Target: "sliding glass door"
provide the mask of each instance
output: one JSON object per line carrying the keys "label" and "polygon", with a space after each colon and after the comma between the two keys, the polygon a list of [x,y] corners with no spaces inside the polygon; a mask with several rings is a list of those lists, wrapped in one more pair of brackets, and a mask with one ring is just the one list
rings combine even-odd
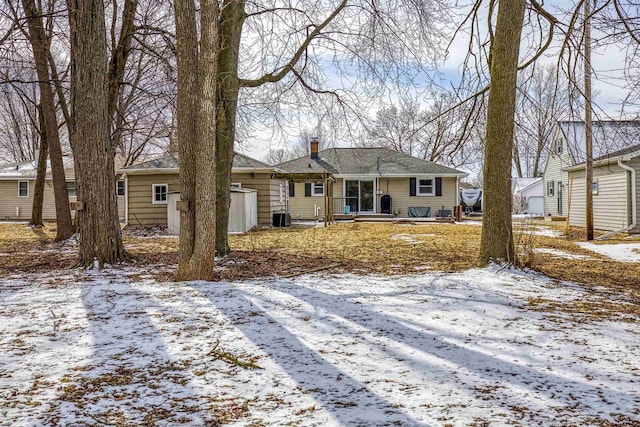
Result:
{"label": "sliding glass door", "polygon": [[374,212],[375,205],[374,204],[375,197],[374,180],[345,180],[345,206],[349,206],[349,212]]}

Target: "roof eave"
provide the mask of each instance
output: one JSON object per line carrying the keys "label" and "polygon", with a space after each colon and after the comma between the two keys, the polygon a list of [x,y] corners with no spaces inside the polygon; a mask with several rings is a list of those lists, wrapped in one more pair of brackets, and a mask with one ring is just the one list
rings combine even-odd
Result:
{"label": "roof eave", "polygon": [[[130,169],[124,168],[116,171],[117,174],[138,175],[147,175],[167,173],[179,173],[179,168],[156,168],[134,169]],[[240,168],[232,168],[232,173],[281,173],[286,172],[280,169],[274,167],[266,168],[262,168],[242,167]]]}
{"label": "roof eave", "polygon": [[[598,161],[594,161],[593,167],[598,167],[615,163],[619,160],[628,161],[628,159],[623,158],[626,156],[615,156],[617,157],[612,157]],[[565,167],[560,170],[570,172],[582,170],[586,168],[586,162],[585,162]]]}

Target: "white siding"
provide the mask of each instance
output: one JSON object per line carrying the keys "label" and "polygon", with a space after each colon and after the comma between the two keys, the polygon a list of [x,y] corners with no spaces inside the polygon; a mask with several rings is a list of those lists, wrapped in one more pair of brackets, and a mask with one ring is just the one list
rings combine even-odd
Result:
{"label": "white siding", "polygon": [[[640,157],[636,157],[630,161],[629,165],[635,169],[636,181],[636,213],[637,217],[635,221],[640,222]],[[635,228],[629,232],[633,233],[640,233],[640,223],[637,223]],[[630,209],[630,216],[631,214],[631,207]]]}
{"label": "white siding", "polygon": [[[598,194],[593,194],[594,228],[600,230],[609,231],[618,230],[629,225],[629,206],[628,173],[615,164],[594,168],[594,178],[598,183]],[[584,227],[586,214],[585,209],[585,189],[586,185],[585,176],[585,170],[569,173],[573,180],[573,190],[571,196],[571,210],[569,218],[570,225]]]}
{"label": "white siding", "polygon": [[[543,187],[544,195],[545,215],[549,215],[554,216],[559,215],[558,182],[561,182],[564,188],[562,194],[562,214],[566,215],[568,211],[568,173],[562,171],[562,168],[573,164],[567,145],[566,141],[560,136],[558,131],[554,140],[562,139],[563,149],[560,155],[552,148],[549,154],[543,176]],[[548,191],[548,182],[554,182],[554,192],[553,196],[549,196]]]}

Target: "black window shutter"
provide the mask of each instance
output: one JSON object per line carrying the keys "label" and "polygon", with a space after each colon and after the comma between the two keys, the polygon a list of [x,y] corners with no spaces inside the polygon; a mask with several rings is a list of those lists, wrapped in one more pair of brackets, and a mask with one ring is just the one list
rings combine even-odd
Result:
{"label": "black window shutter", "polygon": [[310,197],[311,195],[311,183],[305,183],[305,197]]}
{"label": "black window shutter", "polygon": [[436,177],[435,180],[435,190],[436,196],[442,196],[442,178],[440,177]]}
{"label": "black window shutter", "polygon": [[293,180],[289,180],[288,182],[289,188],[289,197],[295,197],[295,184]]}
{"label": "black window shutter", "polygon": [[416,178],[410,178],[409,187],[410,196],[416,196]]}

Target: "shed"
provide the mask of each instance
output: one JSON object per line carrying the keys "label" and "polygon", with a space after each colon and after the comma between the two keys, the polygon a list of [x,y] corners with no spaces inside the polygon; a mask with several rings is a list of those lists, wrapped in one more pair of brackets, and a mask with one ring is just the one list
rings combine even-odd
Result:
{"label": "shed", "polygon": [[[229,214],[228,233],[243,233],[249,231],[258,224],[257,197],[257,190],[244,188],[231,188],[231,198]],[[170,234],[179,234],[180,230],[180,215],[177,204],[180,199],[180,192],[173,192],[168,194],[167,199],[167,208],[168,230]]]}
{"label": "shed", "polygon": [[513,209],[514,213],[522,213],[530,215],[544,216],[544,196],[543,181],[541,177],[536,178],[513,178]]}

